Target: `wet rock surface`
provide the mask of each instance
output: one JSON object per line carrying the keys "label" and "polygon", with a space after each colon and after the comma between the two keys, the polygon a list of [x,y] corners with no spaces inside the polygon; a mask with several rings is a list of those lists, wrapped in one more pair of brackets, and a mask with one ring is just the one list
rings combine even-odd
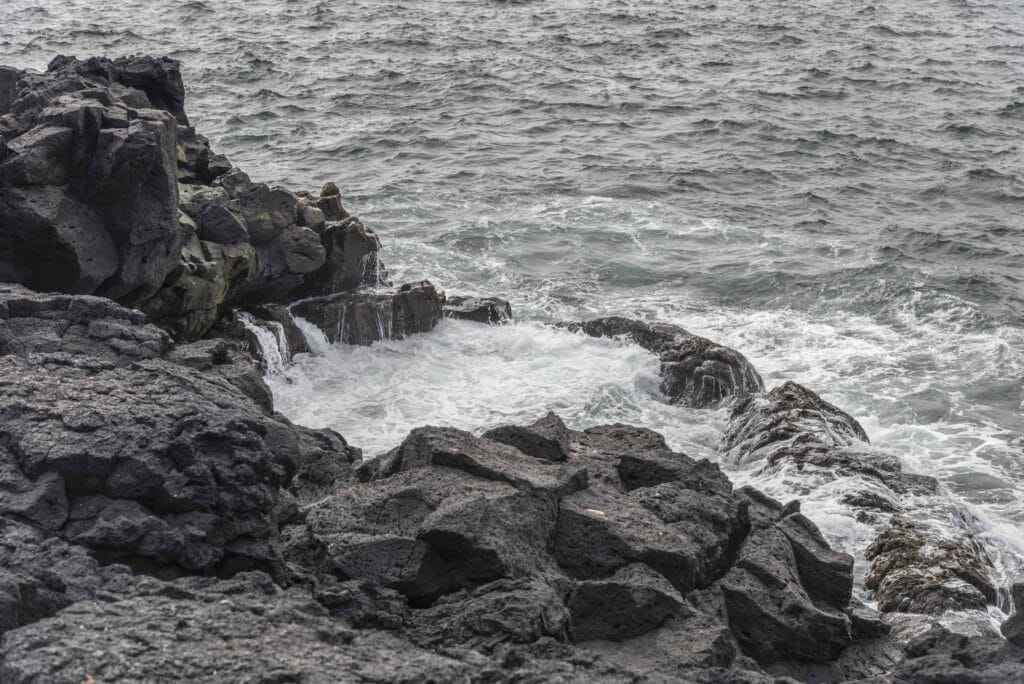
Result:
{"label": "wet rock surface", "polygon": [[291,306],[293,312],[321,329],[330,342],[360,345],[369,345],[376,341],[406,338],[410,334],[428,332],[436,326],[442,315],[442,295],[427,281],[403,285],[399,288],[388,291],[374,290],[334,295],[303,300]]}
{"label": "wet rock surface", "polygon": [[512,321],[512,311],[510,303],[506,300],[494,297],[478,297],[448,296],[445,301],[443,308],[444,316],[459,319],[494,325]]}
{"label": "wet rock surface", "polygon": [[650,323],[618,317],[609,317],[568,325],[569,329],[581,331],[593,337],[615,337],[624,336],[658,356],[661,362],[662,390],[672,403],[696,407],[714,406],[729,398],[740,398],[764,390],[763,381],[756,370],[743,355],[736,351],[690,333],[679,326],[657,323]]}
{"label": "wet rock surface", "polygon": [[989,565],[980,544],[967,537],[939,536],[924,526],[903,518],[894,517],[888,527],[865,549],[865,557],[872,563],[865,581],[866,587],[874,591],[880,610],[940,615],[947,610],[985,609],[986,605],[995,603],[996,592],[987,570]]}

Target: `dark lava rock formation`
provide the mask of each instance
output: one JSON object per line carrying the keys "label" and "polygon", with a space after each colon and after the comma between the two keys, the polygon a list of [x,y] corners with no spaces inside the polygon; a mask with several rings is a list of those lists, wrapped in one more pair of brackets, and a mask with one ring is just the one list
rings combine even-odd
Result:
{"label": "dark lava rock formation", "polygon": [[[188,124],[178,63],[149,57],[78,60],[60,57],[42,75],[0,67],[0,682],[196,681],[327,682],[712,682],[843,681],[1009,681],[1021,678],[1020,616],[1004,624],[1005,637],[960,637],[936,628],[909,643],[903,655],[880,616],[852,599],[854,558],[833,550],[795,502],[786,506],[750,488],[735,489],[716,464],[673,451],[653,431],[621,424],[572,431],[553,413],[527,426],[501,426],[479,436],[447,427],[418,427],[397,448],[368,462],[339,433],[296,426],[276,412],[268,389],[252,351],[255,335],[282,338],[283,360],[307,343],[293,314],[320,327],[329,340],[360,344],[428,331],[445,315],[493,324],[511,317],[507,301],[445,297],[426,281],[393,288],[378,257],[379,238],[343,209],[339,190],[329,182],[317,196],[252,183]],[[792,383],[769,392],[744,356],[676,327],[612,318],[575,325],[589,335],[628,337],[661,357],[665,393],[676,403],[701,407],[737,400],[724,442],[728,459],[856,474],[878,484],[852,503],[877,517],[898,510],[897,494],[934,489],[934,480],[903,473],[894,458],[872,451],[855,419]],[[982,560],[971,548],[896,519],[868,552],[874,560],[869,580],[885,610],[940,610],[993,600]]]}
{"label": "dark lava rock formation", "polygon": [[852,558],[831,551],[810,522],[751,490],[735,491],[717,466],[670,451],[657,433],[620,424],[572,432],[553,414],[527,428],[500,428],[493,434],[516,446],[447,428],[415,429],[399,448],[356,467],[360,455],[332,431],[301,429],[261,405],[218,370],[235,363],[227,340],[172,346],[165,333],[112,301],[91,296],[45,295],[7,284],[0,300],[0,432],[4,437],[0,458],[0,603],[4,608],[0,668],[4,681],[82,681],[93,678],[218,680],[278,671],[281,677],[376,679],[407,678],[514,680],[524,677],[595,681],[670,676],[710,679],[715,669],[741,668],[756,678],[757,668],[833,660],[855,643],[849,606]]}
{"label": "dark lava rock formation", "polygon": [[43,75],[3,68],[4,97],[0,97],[0,282],[20,283],[37,290],[100,295],[137,309],[178,338],[194,340],[206,334],[229,308],[331,294],[386,284],[387,274],[378,258],[379,239],[343,209],[339,189],[329,182],[319,195],[292,192],[253,181],[221,156],[212,153],[208,141],[191,127],[184,110],[184,90],[178,64],[172,59],[144,57],[80,60],[58,56]]}
{"label": "dark lava rock formation", "polygon": [[569,330],[580,331],[594,337],[613,337],[624,336],[658,356],[661,362],[662,391],[675,404],[697,407],[714,406],[727,399],[744,397],[764,390],[764,384],[757,371],[742,354],[705,338],[694,335],[678,326],[656,323],[650,323],[618,317],[609,317],[569,325]]}
{"label": "dark lava rock formation", "polygon": [[908,612],[940,615],[947,610],[983,609],[996,601],[996,592],[988,572],[991,564],[967,527],[939,529],[899,517],[901,496],[907,494],[935,494],[939,484],[931,477],[904,472],[896,455],[869,447],[866,433],[854,418],[810,390],[790,381],[765,394],[749,397],[735,407],[723,438],[725,458],[737,464],[762,464],[763,469],[795,467],[805,478],[816,477],[827,482],[843,477],[860,483],[862,490],[846,494],[843,503],[858,511],[858,519],[883,527],[879,535],[864,553],[872,565],[865,579],[865,587],[874,592],[881,612]]}

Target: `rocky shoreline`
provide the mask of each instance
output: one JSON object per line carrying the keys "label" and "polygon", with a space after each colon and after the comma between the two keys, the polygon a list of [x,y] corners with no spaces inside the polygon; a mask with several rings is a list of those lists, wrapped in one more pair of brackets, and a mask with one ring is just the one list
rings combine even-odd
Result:
{"label": "rocky shoreline", "polygon": [[935,494],[935,480],[903,471],[897,458],[868,448],[868,436],[855,419],[806,388],[790,382],[769,391],[743,354],[674,326],[614,318],[566,324],[582,334],[624,337],[658,355],[667,401],[696,408],[733,405],[722,443],[723,461],[792,469],[816,478],[856,477],[864,486],[845,501],[881,532],[865,553],[871,565],[864,583],[881,614],[854,598],[854,557],[832,549],[797,501],[780,503],[749,487],[735,488],[717,464],[670,450],[661,436],[642,427],[610,424],[572,431],[553,413],[528,426],[502,426],[479,436],[450,428],[418,427],[394,450],[369,460],[335,431],[304,428],[275,412],[262,372],[319,343],[366,344],[430,331],[445,315],[495,325],[512,318],[507,301],[445,295],[427,281],[394,287],[379,257],[380,239],[343,208],[339,190],[329,182],[320,193],[295,193],[250,181],[189,125],[178,63],[151,57],[79,60],[59,57],[43,75],[0,66],[0,526],[0,681],[437,681],[522,682],[1014,681],[1024,679],[1024,584],[1011,590],[1018,610],[997,632],[967,637],[937,625],[905,642],[891,631],[891,615],[985,608],[999,600],[983,551],[966,530],[935,529],[900,516],[902,497]]}

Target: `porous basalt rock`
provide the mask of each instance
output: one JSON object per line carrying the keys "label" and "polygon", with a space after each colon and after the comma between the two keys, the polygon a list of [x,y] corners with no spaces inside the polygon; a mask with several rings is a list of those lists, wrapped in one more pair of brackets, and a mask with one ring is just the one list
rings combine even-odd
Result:
{"label": "porous basalt rock", "polygon": [[74,604],[56,615],[10,634],[0,647],[0,676],[5,682],[164,681],[219,682],[226,681],[451,681],[468,680],[480,663],[469,663],[416,648],[407,641],[389,633],[372,630],[354,630],[334,618],[305,592],[279,590],[269,579],[256,573],[217,583],[191,578],[106,602],[89,600]]}
{"label": "porous basalt rock", "polygon": [[999,684],[1024,680],[1024,649],[993,634],[969,636],[954,633],[935,623],[929,630],[911,639],[905,646],[903,660],[896,666],[888,677],[890,681],[905,682],[920,682],[926,684],[953,683]]}
{"label": "porous basalt rock", "polygon": [[980,545],[967,537],[939,536],[922,525],[904,518],[894,517],[886,528],[865,551],[865,557],[872,562],[864,586],[874,591],[880,609],[884,612],[909,612],[939,615],[948,610],[982,610],[996,599],[996,592],[986,568],[990,566]]}
{"label": "porous basalt rock", "polygon": [[187,124],[182,107],[184,94],[177,63],[169,59],[135,58],[78,60],[58,56],[44,74],[23,72],[13,85],[8,104],[0,115],[0,135],[6,151],[0,165],[0,280],[21,283],[36,289],[103,295],[134,306],[153,295],[178,260],[185,236],[177,218],[177,126]]}
{"label": "porous basalt rock", "polygon": [[758,372],[743,355],[734,350],[693,334],[678,326],[659,323],[650,323],[618,317],[609,317],[568,325],[569,329],[581,331],[593,337],[613,337],[624,336],[658,356],[661,362],[662,390],[672,403],[696,407],[714,406],[727,399],[744,397],[764,390],[764,384]]}
{"label": "porous basalt rock", "polygon": [[143,321],[141,315],[94,296],[40,295],[9,284],[0,291],[0,327],[7,341],[0,348],[0,457],[5,495],[0,510],[87,549],[105,562],[122,562],[150,572],[173,575],[188,572],[230,572],[236,567],[274,567],[278,560],[276,540],[279,523],[294,513],[295,503],[286,490],[305,453],[300,444],[303,430],[271,415],[232,383],[220,370],[246,364],[248,374],[256,374],[251,361],[233,360],[228,343],[204,343],[160,357],[167,335]]}
{"label": "porous basalt rock", "polygon": [[553,461],[565,461],[569,456],[572,436],[571,432],[557,415],[552,412],[528,426],[507,425],[491,429],[484,433],[483,437],[512,446],[524,453],[539,459]]}
{"label": "porous basalt rock", "polygon": [[[435,647],[455,633],[489,652],[501,643],[538,643],[546,638],[590,644],[616,662],[632,666],[657,653],[644,672],[676,674],[696,668],[728,667],[744,652],[766,663],[787,659],[827,662],[853,641],[851,619],[846,613],[852,582],[852,558],[832,551],[811,522],[799,515],[776,520],[783,506],[766,498],[764,506],[772,509],[759,529],[752,530],[748,515],[750,496],[735,491],[715,465],[671,451],[658,433],[626,425],[599,426],[580,433],[569,429],[552,414],[503,443],[449,428],[418,428],[399,447],[357,468],[358,483],[313,504],[305,516],[320,575],[383,584],[409,598],[418,642]],[[712,593],[712,612],[688,604],[682,597],[695,591]],[[690,628],[706,636],[683,645],[670,645]],[[556,439],[538,443],[536,431],[556,429]],[[600,643],[617,642],[614,659]]]}

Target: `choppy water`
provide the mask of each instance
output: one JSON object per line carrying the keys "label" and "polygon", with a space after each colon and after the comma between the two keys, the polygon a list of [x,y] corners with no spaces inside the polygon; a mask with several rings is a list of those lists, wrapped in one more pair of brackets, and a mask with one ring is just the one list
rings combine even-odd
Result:
{"label": "choppy water", "polygon": [[[450,292],[505,295],[521,323],[498,329],[446,321],[435,334],[364,349],[332,348],[273,379],[278,407],[301,422],[334,427],[372,454],[393,445],[414,425],[439,422],[479,430],[507,420],[528,420],[553,407],[578,426],[619,419],[662,430],[674,446],[713,458],[725,414],[672,408],[660,401],[653,358],[613,342],[582,339],[548,326],[554,321],[620,313],[677,323],[742,350],[772,385],[793,378],[856,415],[878,446],[898,452],[909,468],[939,476],[952,496],[976,513],[1005,579],[1016,572],[1024,555],[1024,48],[1024,8],[1018,0],[758,3],[737,0],[348,2],[241,0],[111,3],[8,0],[0,8],[0,61],[40,69],[56,54],[166,53],[184,61],[193,122],[254,178],[297,188],[338,181],[350,209],[384,237],[386,263],[398,281],[428,277]],[[810,513],[837,542],[855,550],[869,536],[824,488]],[[784,498],[793,481],[732,472]]]}

